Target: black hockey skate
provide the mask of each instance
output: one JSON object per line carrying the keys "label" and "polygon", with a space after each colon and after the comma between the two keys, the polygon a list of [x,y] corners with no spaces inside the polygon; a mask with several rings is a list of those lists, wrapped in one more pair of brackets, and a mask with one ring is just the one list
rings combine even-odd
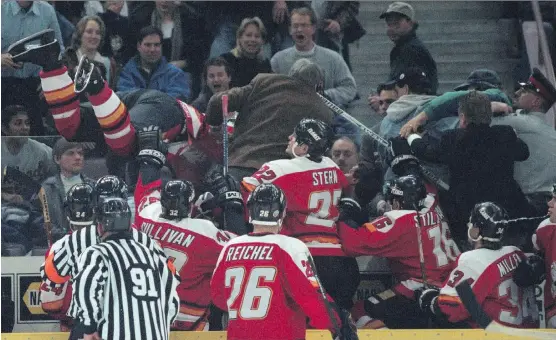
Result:
{"label": "black hockey skate", "polygon": [[13,62],[29,62],[45,68],[59,64],[60,46],[58,42],[54,37],[54,31],[51,29],[44,30],[22,39],[9,46],[7,52],[11,54]]}
{"label": "black hockey skate", "polygon": [[74,81],[74,89],[75,93],[80,93],[84,91],[90,94],[97,94],[101,91],[104,86],[104,80],[99,70],[86,56],[82,56],[78,65],[76,69]]}

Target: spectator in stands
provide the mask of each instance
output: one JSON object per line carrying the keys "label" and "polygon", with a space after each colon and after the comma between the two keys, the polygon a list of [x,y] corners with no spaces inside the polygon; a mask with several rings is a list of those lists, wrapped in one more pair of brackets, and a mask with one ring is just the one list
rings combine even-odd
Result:
{"label": "spectator in stands", "polygon": [[83,148],[80,143],[69,142],[63,137],[57,141],[52,150],[53,158],[59,168],[59,172],[55,175],[45,180],[42,184],[42,197],[41,202],[43,211],[47,212],[46,216],[50,217],[52,241],[55,242],[70,231],[70,227],[69,222],[64,211],[65,198],[67,193],[72,186],[85,182],[92,182],[92,180],[85,177],[82,173],[85,158]]}
{"label": "spectator in stands", "polygon": [[331,150],[331,158],[340,168],[345,174],[349,174],[352,168],[356,166],[359,160],[359,149],[357,145],[348,137],[339,137],[333,144]]}
{"label": "spectator in stands", "polygon": [[525,161],[529,156],[529,150],[526,144],[518,138],[513,128],[506,126],[490,126],[492,115],[490,99],[483,93],[476,91],[470,91],[459,102],[459,119],[461,129],[445,131],[439,146],[426,143],[418,134],[412,134],[408,137],[408,141],[415,156],[428,161],[447,164],[450,171],[450,192],[442,206],[443,210],[448,216],[450,223],[453,238],[461,244],[465,244],[467,237],[467,223],[471,209],[478,202],[491,201],[503,206],[511,217],[522,217],[534,214],[523,193],[514,179],[514,162]]}
{"label": "spectator in stands", "polygon": [[71,46],[66,49],[63,56],[63,61],[71,75],[75,75],[75,70],[82,56],[86,56],[91,61],[98,65],[104,72],[102,75],[110,86],[114,86],[114,82],[116,78],[117,67],[114,59],[102,55],[99,51],[104,42],[106,34],[106,28],[104,23],[101,18],[96,16],[85,16],[78,22]]}
{"label": "spectator in stands", "polygon": [[232,74],[232,87],[239,87],[248,85],[255,76],[260,73],[272,73],[270,62],[262,53],[262,48],[267,39],[267,34],[266,29],[262,22],[257,16],[253,18],[245,18],[241,23],[236,34],[236,47],[229,52],[221,55],[229,64]]}
{"label": "spectator in stands", "polygon": [[163,33],[157,28],[150,26],[141,29],[138,35],[137,46],[138,54],[125,65],[120,75],[118,86],[118,91],[126,91],[138,89],[155,89],[165,93],[177,99],[188,101],[190,94],[190,80],[189,75],[185,73],[180,69],[169,63],[162,54],[162,47]]}
{"label": "spectator in stands", "polygon": [[100,12],[97,14],[103,21],[106,27],[106,30],[104,38],[104,43],[101,47],[101,54],[114,58],[117,64],[120,68],[135,54],[133,41],[136,41],[127,16],[127,3],[124,1],[106,1],[104,7],[104,11]]}
{"label": "spectator in stands", "polygon": [[359,12],[359,1],[311,1],[311,5],[317,16],[318,20],[318,29],[316,35],[316,43],[320,46],[328,48],[337,52],[343,57],[351,72],[352,69],[350,62],[349,44],[359,40],[366,32],[356,18]]}
{"label": "spectator in stands", "polygon": [[288,74],[292,66],[298,59],[305,58],[310,60],[322,67],[324,71],[324,95],[336,104],[345,107],[355,98],[357,89],[356,88],[355,80],[346,63],[338,53],[326,48],[317,45],[314,41],[317,21],[315,13],[311,8],[303,7],[294,9],[291,14],[290,33],[295,43],[294,47],[289,48],[279,52],[274,55],[271,60],[272,69],[275,73]]}
{"label": "spectator in stands", "polygon": [[377,89],[378,99],[377,105],[373,106],[373,103],[371,103],[371,95],[369,98],[370,104],[377,113],[382,116],[386,115],[387,111],[390,105],[398,99],[398,95],[395,88],[395,83],[391,82],[383,83],[378,85]]}
{"label": "spectator in stands", "polygon": [[380,15],[380,19],[385,19],[387,26],[387,35],[393,41],[395,45],[390,53],[390,79],[394,79],[405,70],[411,67],[418,67],[424,71],[431,85],[432,94],[435,94],[438,89],[438,85],[437,68],[436,63],[428,50],[417,36],[416,31],[419,25],[415,20],[415,12],[412,6],[407,3],[401,2],[395,2],[390,4],[386,11]]}
{"label": "spectator in stands", "polygon": [[[52,152],[51,148],[44,144],[29,138],[30,130],[30,124],[28,111],[24,106],[13,105],[5,108],[2,112],[2,128],[1,155],[3,171],[2,192],[2,200],[10,202],[16,202],[28,199],[38,192],[38,184],[55,172],[55,167],[52,161]],[[9,188],[11,192],[6,192]]]}
{"label": "spectator in stands", "polygon": [[2,85],[2,108],[13,104],[21,105],[25,104],[34,109],[30,111],[31,135],[42,135],[44,131],[42,117],[46,115],[46,106],[41,102],[39,89],[40,81],[38,77],[40,67],[27,63],[22,65],[13,62],[12,57],[7,51],[8,47],[19,40],[46,29],[52,29],[63,51],[63,40],[54,8],[49,4],[43,1],[3,1],[1,9],[2,28],[1,33],[1,44],[2,56],[1,61],[2,73],[1,77]]}
{"label": "spectator in stands", "polygon": [[[122,16],[127,18],[129,13],[127,1],[105,1],[105,7],[101,1],[84,1],[84,7],[85,15],[99,15],[106,12],[107,8],[104,8],[113,4],[118,6],[119,8],[118,13]],[[112,4],[107,4],[111,2]]]}
{"label": "spectator in stands", "polygon": [[425,72],[418,68],[408,68],[398,75],[396,79],[386,84],[388,86],[395,85],[395,91],[399,98],[387,108],[386,115],[382,121],[380,128],[380,135],[388,139],[399,135],[401,127],[410,119],[420,112],[417,110],[434,98],[432,86]]}
{"label": "spectator in stands", "polygon": [[228,63],[221,57],[216,57],[208,60],[205,64],[203,72],[203,78],[204,84],[203,89],[197,98],[193,101],[191,105],[201,112],[206,112],[207,106],[210,99],[214,94],[229,90],[232,78],[231,75],[231,71]]}
{"label": "spectator in stands", "polygon": [[229,97],[229,111],[240,111],[234,129],[234,138],[230,140],[229,151],[230,173],[238,179],[251,175],[267,162],[278,159],[288,159],[289,155],[285,151],[287,146],[286,142],[297,124],[303,118],[312,118],[319,119],[329,124],[333,122],[333,114],[317,95],[316,90],[322,83],[324,78],[323,71],[318,65],[307,59],[300,59],[292,66],[289,76],[278,74],[258,74],[249,85],[216,94],[210,99],[206,113],[207,123],[215,128],[222,125],[222,117],[221,96],[226,93]]}
{"label": "spectator in stands", "polygon": [[59,12],[57,6],[56,8],[57,1],[48,1],[48,3],[52,5],[55,10],[56,15],[60,29],[64,47],[65,46],[70,46],[71,44],[72,37],[74,33],[75,29],[75,25],[69,20],[63,14]]}

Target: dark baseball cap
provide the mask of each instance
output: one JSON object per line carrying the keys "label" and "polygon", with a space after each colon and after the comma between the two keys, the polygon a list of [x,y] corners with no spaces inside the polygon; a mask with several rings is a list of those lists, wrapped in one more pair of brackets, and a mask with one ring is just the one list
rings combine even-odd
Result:
{"label": "dark baseball cap", "polygon": [[389,82],[385,83],[385,85],[397,85],[398,87],[402,87],[406,85],[413,90],[412,92],[416,91],[422,93],[430,93],[431,91],[432,85],[425,72],[419,68],[412,67],[407,69]]}
{"label": "dark baseball cap", "polygon": [[389,6],[386,11],[381,14],[379,18],[382,19],[386,17],[391,14],[397,14],[405,16],[411,20],[414,20],[415,14],[415,12],[413,8],[410,4],[403,2],[394,2],[389,5]]}
{"label": "dark baseball cap", "polygon": [[477,69],[472,71],[465,82],[458,86],[453,89],[456,91],[467,90],[469,87],[474,86],[480,90],[484,90],[492,88],[500,88],[502,84],[501,80],[499,76],[495,71],[487,69]]}

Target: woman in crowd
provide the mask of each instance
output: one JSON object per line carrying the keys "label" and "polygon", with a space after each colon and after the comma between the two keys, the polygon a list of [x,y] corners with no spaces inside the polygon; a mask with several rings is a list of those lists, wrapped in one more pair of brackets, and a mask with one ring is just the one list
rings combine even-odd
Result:
{"label": "woman in crowd", "polygon": [[267,33],[263,23],[258,17],[244,19],[241,23],[236,33],[236,47],[229,52],[221,55],[229,63],[232,74],[232,87],[239,87],[247,85],[258,73],[272,73],[270,62],[268,59],[263,57],[262,49],[267,37]]}
{"label": "woman in crowd", "polygon": [[104,41],[106,30],[105,24],[99,16],[94,15],[84,17],[77,23],[76,30],[73,37],[71,46],[64,51],[63,62],[68,68],[70,75],[73,76],[76,68],[82,56],[86,56],[97,65],[103,72],[103,77],[112,88],[115,84],[116,72],[116,64],[114,59],[101,55],[99,51]]}

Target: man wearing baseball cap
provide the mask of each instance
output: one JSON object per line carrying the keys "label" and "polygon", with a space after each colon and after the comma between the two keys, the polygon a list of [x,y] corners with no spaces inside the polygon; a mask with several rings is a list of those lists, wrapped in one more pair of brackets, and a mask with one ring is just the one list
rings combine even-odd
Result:
{"label": "man wearing baseball cap", "polygon": [[413,8],[410,4],[402,2],[394,2],[389,5],[385,12],[380,15],[379,19],[385,19],[387,26],[387,36],[396,44],[390,53],[390,79],[393,79],[409,68],[416,67],[424,71],[431,84],[432,93],[436,93],[438,86],[437,70],[436,63],[428,50],[417,36],[416,32],[418,25],[415,19],[415,12]]}

